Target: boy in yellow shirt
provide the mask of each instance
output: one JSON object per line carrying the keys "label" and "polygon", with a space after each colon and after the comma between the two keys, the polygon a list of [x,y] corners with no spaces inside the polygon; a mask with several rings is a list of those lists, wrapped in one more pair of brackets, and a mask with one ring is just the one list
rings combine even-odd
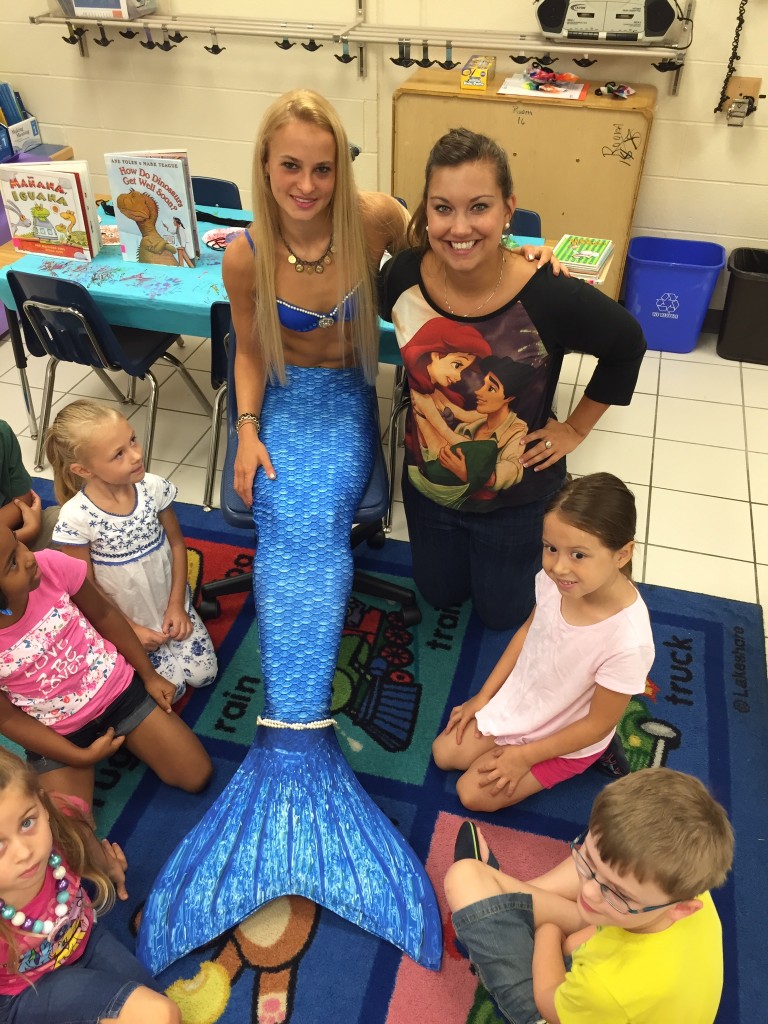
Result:
{"label": "boy in yellow shirt", "polygon": [[471,823],[465,821],[457,840],[457,855],[458,859],[446,874],[445,890],[458,938],[466,948],[481,980],[507,1019],[516,1024],[652,1024],[682,1020],[687,1024],[713,1024],[724,982],[721,925],[708,890],[723,884],[733,859],[733,832],[725,812],[699,780],[664,767],[636,772],[609,785],[595,800],[587,830],[571,842],[571,856],[545,875],[524,883],[489,865],[496,861]]}

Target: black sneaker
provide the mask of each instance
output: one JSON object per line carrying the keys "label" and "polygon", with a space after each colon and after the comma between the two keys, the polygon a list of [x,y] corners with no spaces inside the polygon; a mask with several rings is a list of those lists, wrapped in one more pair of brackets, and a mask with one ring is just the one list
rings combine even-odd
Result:
{"label": "black sneaker", "polygon": [[624,777],[630,773],[630,769],[619,735],[615,733],[608,746],[594,764],[595,768],[604,775],[614,779]]}

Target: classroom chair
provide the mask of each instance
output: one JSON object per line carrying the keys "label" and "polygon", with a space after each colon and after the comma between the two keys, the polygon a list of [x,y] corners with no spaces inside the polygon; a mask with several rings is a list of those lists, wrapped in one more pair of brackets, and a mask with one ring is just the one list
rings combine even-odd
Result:
{"label": "classroom chair", "polygon": [[213,414],[211,406],[184,365],[167,351],[179,338],[179,334],[110,325],[86,289],[76,282],[10,270],[6,276],[16,304],[25,343],[31,356],[48,356],[35,460],[35,471],[42,470],[45,436],[49,422],[57,365],[62,361],[92,367],[118,402],[129,402],[106,371],[125,371],[131,379],[147,379],[150,388],[144,444],[144,462],[146,469],[150,468],[158,401],[158,383],[150,368],[161,359],[175,367],[207,415]]}
{"label": "classroom chair", "polygon": [[223,179],[198,176],[191,176],[194,203],[198,205],[213,207],[219,207],[238,210],[242,210],[242,205],[238,186],[233,182]]}

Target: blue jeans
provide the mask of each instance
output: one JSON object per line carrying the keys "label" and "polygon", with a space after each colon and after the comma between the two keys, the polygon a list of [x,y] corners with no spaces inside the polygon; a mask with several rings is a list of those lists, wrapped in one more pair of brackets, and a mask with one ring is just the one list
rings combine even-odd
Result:
{"label": "blue jeans", "polygon": [[534,579],[541,566],[543,516],[552,494],[521,506],[497,509],[488,513],[466,512],[441,506],[420,494],[409,481],[406,466],[403,473],[402,490],[412,555],[414,581],[425,600],[434,607],[443,608],[461,604],[471,597],[476,612],[487,627],[499,630],[516,629],[526,620],[534,605]]}
{"label": "blue jeans", "polygon": [[104,1018],[117,1018],[129,997],[138,987],[145,986],[157,992],[161,990],[139,961],[101,925],[96,924],[82,956],[70,966],[63,966],[42,976],[35,985],[16,995],[0,995],[0,1024],[96,1024]]}
{"label": "blue jeans", "polygon": [[466,948],[482,984],[491,996],[500,1011],[511,1024],[545,1024],[536,1006],[533,991],[532,965],[534,944],[534,922],[531,895],[521,893],[504,893],[478,901],[454,913],[452,918],[457,937]]}

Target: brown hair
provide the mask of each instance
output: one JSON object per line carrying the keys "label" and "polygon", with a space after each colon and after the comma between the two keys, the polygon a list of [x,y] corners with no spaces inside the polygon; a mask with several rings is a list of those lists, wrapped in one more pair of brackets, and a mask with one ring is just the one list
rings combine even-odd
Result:
{"label": "brown hair", "polygon": [[106,420],[119,417],[121,413],[86,398],[73,402],[60,411],[46,433],[45,448],[47,458],[53,470],[55,495],[59,504],[63,504],[81,490],[83,480],[70,469],[72,463],[81,461],[89,443],[93,440],[100,424]]}
{"label": "brown hair", "polygon": [[[337,113],[330,103],[318,94],[309,90],[296,90],[280,97],[268,108],[261,123],[255,145],[252,196],[254,215],[252,230],[255,252],[254,285],[256,299],[255,306],[254,331],[268,376],[285,382],[285,366],[281,330],[277,314],[275,286],[276,242],[280,227],[278,208],[265,173],[271,139],[276,131],[293,120],[313,125],[332,134],[336,145],[335,182],[331,210],[335,260],[339,273],[339,311],[343,309],[343,298],[354,291],[354,314],[349,325],[356,360],[362,368],[369,382],[373,382],[377,373],[379,340],[377,308],[374,285],[374,274],[377,269],[368,250],[361,214],[361,199],[355,183],[348,138]],[[336,330],[344,331],[344,318],[340,313]]]}
{"label": "brown hair", "polygon": [[432,175],[436,168],[459,166],[466,163],[487,163],[493,166],[496,176],[496,181],[504,200],[509,200],[513,193],[513,182],[506,151],[496,142],[489,137],[464,128],[454,128],[440,138],[434,145],[427,159],[424,188],[420,202],[409,225],[407,237],[410,246],[426,252],[429,246],[427,227],[427,201]]}
{"label": "brown hair", "polygon": [[[65,815],[54,803],[46,792],[40,789],[39,778],[19,757],[4,748],[0,748],[0,797],[10,785],[16,784],[30,800],[38,799],[48,816],[53,840],[53,850],[62,856],[64,863],[72,874],[90,880],[96,889],[96,897],[92,904],[97,913],[104,913],[113,905],[115,896],[113,884],[104,872],[92,862],[87,851],[81,829],[90,828],[90,824],[72,806],[73,815]],[[16,931],[5,918],[0,917],[0,940],[8,945],[8,970],[18,972],[19,948],[16,943]]]}
{"label": "brown hair", "polygon": [[[634,495],[619,478],[609,473],[601,472],[570,480],[551,500],[544,515],[555,512],[573,527],[597,537],[604,546],[615,553],[635,538],[637,516]],[[631,580],[632,558],[619,570]]]}
{"label": "brown hair", "polygon": [[639,883],[651,880],[672,900],[691,900],[705,891],[723,884],[732,864],[734,840],[732,828],[724,809],[712,796],[702,782],[690,775],[662,767],[645,769],[631,774],[607,786],[594,801],[589,823],[589,829],[601,860],[620,873],[632,873]]}

